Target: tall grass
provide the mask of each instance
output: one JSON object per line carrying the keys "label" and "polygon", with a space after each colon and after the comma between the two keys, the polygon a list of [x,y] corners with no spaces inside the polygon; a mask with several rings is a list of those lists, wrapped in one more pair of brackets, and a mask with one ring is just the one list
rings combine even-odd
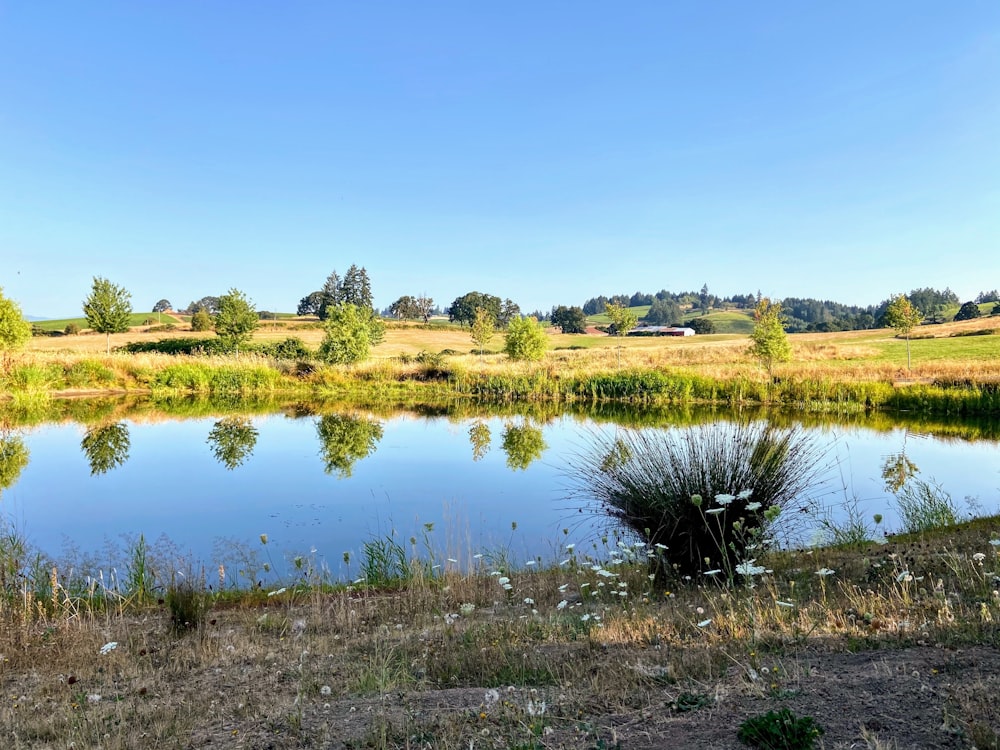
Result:
{"label": "tall grass", "polygon": [[764,422],[738,422],[699,426],[681,430],[643,431],[622,430],[594,435],[590,449],[576,459],[568,474],[576,498],[597,501],[602,510],[648,544],[656,547],[668,567],[659,574],[672,571],[692,576],[714,568],[730,572],[754,554],[750,545],[764,546],[765,535],[778,513],[812,487],[821,469],[821,452],[816,442],[800,428],[776,428]]}

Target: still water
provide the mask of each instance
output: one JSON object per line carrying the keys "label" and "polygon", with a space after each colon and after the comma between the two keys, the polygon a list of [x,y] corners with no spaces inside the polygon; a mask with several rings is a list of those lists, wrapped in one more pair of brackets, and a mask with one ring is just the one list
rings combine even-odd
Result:
{"label": "still water", "polygon": [[[393,533],[408,548],[412,536],[422,548],[425,531],[438,553],[466,563],[474,554],[505,548],[515,564],[537,557],[549,561],[568,543],[587,545],[608,526],[594,509],[569,498],[567,474],[597,431],[616,427],[570,414],[540,422],[527,417],[449,418],[403,414],[376,417],[359,413],[297,416],[280,413],[260,416],[122,421],[97,428],[64,422],[8,431],[0,437],[0,452],[19,441],[29,456],[26,464],[0,492],[0,514],[37,548],[58,560],[86,558],[111,565],[139,534],[187,559],[211,565],[232,558],[238,548],[251,550],[279,570],[297,554],[324,562],[336,578],[352,575],[343,553],[355,561],[364,541]],[[903,455],[920,477],[937,483],[952,496],[961,514],[994,515],[1000,505],[1000,449],[995,441],[940,438],[899,427],[887,430],[829,424],[810,429],[827,448],[826,483],[788,512],[806,521],[803,542],[818,534],[816,516],[798,508],[822,506],[833,519],[844,519],[847,501],[866,519],[879,512],[888,531],[899,526],[883,475],[887,464]]]}

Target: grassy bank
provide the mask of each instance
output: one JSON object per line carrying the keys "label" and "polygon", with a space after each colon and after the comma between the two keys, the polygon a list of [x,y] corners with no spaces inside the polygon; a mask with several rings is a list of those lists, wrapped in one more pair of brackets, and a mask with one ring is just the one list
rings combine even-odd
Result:
{"label": "grassy bank", "polygon": [[[619,342],[609,337],[550,335],[551,348],[539,363],[516,363],[494,350],[482,356],[472,351],[467,331],[451,326],[395,326],[369,361],[349,368],[327,366],[308,358],[322,332],[305,328],[294,359],[272,354],[289,332],[259,331],[256,339],[262,351],[235,356],[205,354],[198,356],[146,353],[101,355],[84,347],[55,349],[33,343],[34,349],[10,361],[0,377],[0,392],[8,399],[25,401],[47,396],[115,392],[248,398],[295,394],[369,401],[468,398],[492,401],[615,402],[670,404],[782,405],[809,411],[883,410],[969,416],[1000,412],[1000,377],[996,365],[1000,341],[981,320],[926,328],[935,337],[911,341],[913,368],[906,369],[906,343],[882,331],[792,336],[793,359],[768,376],[746,352],[746,339],[721,335],[676,339],[639,338]],[[157,340],[179,343],[204,340],[208,347],[214,338],[185,332],[157,334]],[[66,336],[65,343],[95,341],[104,337]]]}
{"label": "grassy bank", "polygon": [[[412,547],[391,537],[370,539],[359,559],[345,559],[343,569],[355,583],[343,584],[308,554],[289,560],[286,576],[262,589],[233,587],[248,577],[234,562],[206,569],[159,557],[139,540],[118,567],[83,574],[34,559],[15,532],[4,533],[0,547],[0,719],[7,747],[131,747],[562,748],[738,747],[736,730],[748,718],[785,707],[826,729],[823,748],[994,747],[1000,730],[994,650],[1000,634],[1000,602],[996,590],[1000,521],[986,520],[875,544],[772,553],[758,560],[761,572],[729,582],[702,575],[654,589],[646,562],[653,551],[612,536],[586,549],[564,548],[555,560],[512,560],[507,550],[436,550],[432,529]],[[882,723],[872,722],[865,701],[870,690],[879,690]]]}

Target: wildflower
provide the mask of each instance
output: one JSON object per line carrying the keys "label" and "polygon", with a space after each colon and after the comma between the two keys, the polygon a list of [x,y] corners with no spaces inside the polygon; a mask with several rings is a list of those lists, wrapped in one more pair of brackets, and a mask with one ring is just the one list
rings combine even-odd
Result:
{"label": "wildflower", "polygon": [[502,576],[498,578],[498,583],[502,586],[504,586],[509,583],[510,579],[506,576]]}
{"label": "wildflower", "polygon": [[991,539],[988,543],[994,547],[1000,547],[1000,539]]}
{"label": "wildflower", "polygon": [[484,555],[482,553],[478,553],[474,555],[473,554],[473,558],[478,560],[483,558]]}
{"label": "wildflower", "polygon": [[536,561],[534,560],[528,560],[530,561],[526,561],[525,565],[528,566],[532,566],[536,565]]}
{"label": "wildflower", "polygon": [[744,500],[748,498],[752,495],[752,490],[748,489],[744,489],[738,493],[737,498],[741,500]]}
{"label": "wildflower", "polygon": [[730,504],[736,498],[732,494],[720,493],[715,496],[715,500],[717,504],[725,506]]}
{"label": "wildflower", "polygon": [[447,558],[447,562],[452,563],[458,563],[458,560],[454,558]]}
{"label": "wildflower", "polygon": [[981,562],[985,559],[986,555],[984,553],[978,552],[973,555],[973,560],[977,562]]}
{"label": "wildflower", "polygon": [[282,594],[286,592],[286,587],[281,588],[273,591],[268,592],[266,596],[271,597]]}
{"label": "wildflower", "polygon": [[117,642],[112,641],[105,644],[100,648],[100,654],[105,655],[116,649],[118,646]]}
{"label": "wildflower", "polygon": [[529,597],[525,597],[527,598],[524,598],[523,603],[530,606],[535,604],[535,600]]}
{"label": "wildflower", "polygon": [[464,616],[468,616],[472,614],[475,610],[476,606],[472,603],[463,603],[460,607],[460,613]]}
{"label": "wildflower", "polygon": [[571,543],[566,545],[566,550],[570,552],[574,550],[576,545],[573,543]]}
{"label": "wildflower", "polygon": [[761,507],[761,503],[756,501],[747,504],[746,510],[751,512],[759,510]]}
{"label": "wildflower", "polygon": [[259,537],[262,544],[265,545],[268,543],[268,536],[266,533],[262,533]]}
{"label": "wildflower", "polygon": [[559,564],[560,566],[564,566],[568,564],[570,561],[570,559],[563,559]]}
{"label": "wildflower", "polygon": [[499,690],[495,689],[490,689],[485,692],[484,699],[484,703],[488,708],[499,703],[501,698]]}
{"label": "wildflower", "polygon": [[823,567],[816,571],[816,575],[821,577],[825,577],[834,574],[835,572],[834,570],[824,567]]}
{"label": "wildflower", "polygon": [[561,593],[565,592],[568,588],[570,584],[566,583],[564,584],[563,584],[558,587],[558,591]]}
{"label": "wildflower", "polygon": [[776,604],[779,606],[789,608],[794,608],[794,603],[784,601],[780,600],[776,600]]}
{"label": "wildflower", "polygon": [[691,498],[691,503],[697,507],[700,507],[703,501],[702,495],[698,494],[694,494]]}
{"label": "wildflower", "polygon": [[546,704],[543,700],[537,703],[533,703],[530,699],[526,706],[527,713],[532,716],[540,716],[544,714],[546,710]]}
{"label": "wildflower", "polygon": [[455,614],[444,614],[443,618],[445,625],[450,627],[452,625],[459,619],[459,615]]}
{"label": "wildflower", "polygon": [[707,627],[712,621],[711,617],[700,622],[696,625],[700,628],[702,628]]}
{"label": "wildflower", "polygon": [[750,560],[736,565],[735,569],[738,574],[745,576],[750,576],[759,575],[768,572],[763,566],[754,565],[755,559]]}
{"label": "wildflower", "polygon": [[896,579],[898,583],[913,581],[913,576],[907,569],[899,573]]}
{"label": "wildflower", "polygon": [[703,574],[706,576],[714,576],[722,572],[722,570],[720,569],[714,569],[707,571]]}
{"label": "wildflower", "polygon": [[507,591],[511,591],[513,588],[512,584],[508,583],[506,583],[501,586]]}
{"label": "wildflower", "polygon": [[667,550],[668,548],[667,546],[662,544],[663,543],[656,543],[654,546],[658,549],[663,550]]}
{"label": "wildflower", "polygon": [[590,620],[592,616],[588,613],[581,616],[581,622],[586,622]]}
{"label": "wildflower", "polygon": [[101,702],[102,698],[101,694],[88,694],[86,697],[88,703],[95,704]]}
{"label": "wildflower", "polygon": [[723,506],[718,508],[712,508],[705,511],[706,514],[715,515],[723,513],[726,510]]}
{"label": "wildflower", "polygon": [[320,695],[327,696],[331,695],[332,691],[331,687],[328,685],[323,685],[320,689]]}
{"label": "wildflower", "polygon": [[617,577],[617,574],[608,571],[602,568],[596,572],[600,576],[608,578],[613,577]]}
{"label": "wildflower", "polygon": [[556,606],[557,610],[561,610],[565,609],[568,604],[567,600],[561,600]]}

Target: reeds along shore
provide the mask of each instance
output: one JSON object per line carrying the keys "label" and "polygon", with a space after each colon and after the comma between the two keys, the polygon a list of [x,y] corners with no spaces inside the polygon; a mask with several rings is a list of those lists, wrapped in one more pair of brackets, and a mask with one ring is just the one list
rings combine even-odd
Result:
{"label": "reeds along shore", "polygon": [[489,401],[618,402],[649,404],[712,403],[738,405],[767,404],[790,406],[814,411],[833,410],[840,412],[882,410],[969,416],[1000,413],[1000,370],[994,361],[936,361],[905,371],[890,363],[834,359],[792,362],[779,368],[772,379],[747,359],[739,346],[722,344],[687,350],[626,349],[619,368],[612,350],[552,351],[539,363],[514,363],[497,354],[481,359],[470,354],[443,354],[376,358],[350,368],[327,366],[309,359],[281,359],[255,354],[235,356],[173,356],[151,353],[102,356],[73,353],[30,353],[9,361],[0,376],[0,400],[26,401],[53,396],[110,393],[201,395],[247,398],[287,392],[320,396],[353,394],[360,400],[377,401],[395,397],[419,398],[468,397]]}

